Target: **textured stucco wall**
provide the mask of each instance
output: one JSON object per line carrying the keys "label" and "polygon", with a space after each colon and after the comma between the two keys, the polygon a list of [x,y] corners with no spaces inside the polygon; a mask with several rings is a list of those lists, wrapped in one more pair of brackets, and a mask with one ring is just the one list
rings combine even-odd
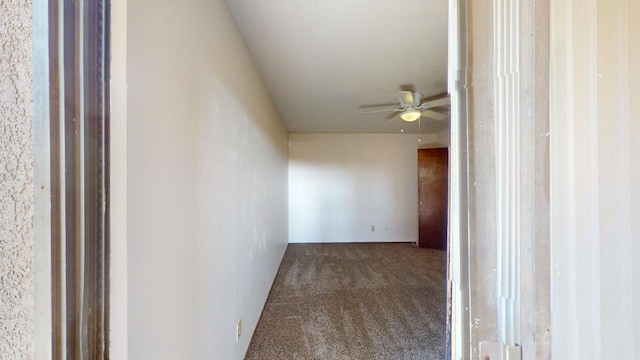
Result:
{"label": "textured stucco wall", "polygon": [[33,156],[32,133],[32,47],[31,0],[0,0],[0,7],[0,359],[33,359],[34,299],[34,277],[33,268],[34,250],[33,227]]}

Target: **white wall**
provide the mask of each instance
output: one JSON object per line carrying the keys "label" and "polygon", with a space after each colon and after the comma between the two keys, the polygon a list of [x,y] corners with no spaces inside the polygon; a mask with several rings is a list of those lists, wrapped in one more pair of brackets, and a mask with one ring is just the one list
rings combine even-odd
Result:
{"label": "white wall", "polygon": [[[417,162],[418,136],[406,134],[289,134],[289,242],[295,243],[332,242],[401,242],[416,241],[418,236],[417,199]],[[422,135],[423,145],[437,142],[437,135]],[[370,230],[375,225],[375,231]]]}
{"label": "white wall", "polygon": [[110,252],[110,357],[114,359],[127,359],[128,349],[128,322],[127,317],[128,299],[127,292],[128,282],[127,259],[127,165],[127,29],[127,0],[110,0],[111,31],[110,38],[110,65],[111,77],[110,84],[111,96],[110,121]]}
{"label": "white wall", "polygon": [[[287,134],[224,2],[220,0],[197,1],[140,0],[127,3],[127,151],[128,358],[136,359],[242,359],[287,243]],[[236,322],[243,320],[243,333],[239,342],[235,341]]]}
{"label": "white wall", "polygon": [[552,332],[553,359],[638,359],[640,355],[640,165],[640,104],[640,71],[636,68],[640,61],[640,3],[636,1],[616,0],[576,0],[572,1],[552,1],[551,42],[551,198]]}

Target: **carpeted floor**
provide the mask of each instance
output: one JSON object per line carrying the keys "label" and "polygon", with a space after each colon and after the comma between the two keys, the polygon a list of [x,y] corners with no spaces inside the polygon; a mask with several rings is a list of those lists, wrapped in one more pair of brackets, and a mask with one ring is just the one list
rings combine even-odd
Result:
{"label": "carpeted floor", "polygon": [[349,244],[289,244],[245,359],[386,359],[445,359],[446,285],[446,251],[421,249],[405,243],[353,243]]}

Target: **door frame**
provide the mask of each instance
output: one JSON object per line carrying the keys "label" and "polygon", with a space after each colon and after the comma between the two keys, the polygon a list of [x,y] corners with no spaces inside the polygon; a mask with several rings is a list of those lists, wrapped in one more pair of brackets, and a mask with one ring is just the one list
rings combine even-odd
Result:
{"label": "door frame", "polygon": [[450,359],[468,359],[471,355],[469,304],[469,222],[467,148],[467,89],[466,85],[467,53],[466,0],[449,0],[448,56],[448,92],[451,100],[449,162],[449,199],[448,230],[449,236],[447,249],[448,255],[447,278],[448,289],[447,330]]}
{"label": "door frame", "polygon": [[463,0],[450,0],[449,63],[449,90],[452,100],[451,139],[450,151],[451,165],[450,250],[451,354],[453,359],[486,357],[495,358],[547,358],[550,351],[549,293],[550,271],[549,223],[550,219],[548,188],[550,171],[548,158],[549,130],[549,29],[550,13],[549,0],[494,0],[490,2],[474,2]]}
{"label": "door frame", "polygon": [[[53,358],[52,323],[52,279],[51,182],[50,102],[49,25],[49,0],[33,0],[32,6],[33,42],[33,138],[34,160],[34,246],[35,250],[34,269],[35,316],[34,351],[34,359],[49,359]],[[127,245],[126,226],[127,213],[126,200],[126,98],[127,94],[126,75],[126,66],[127,0],[110,0],[111,9],[110,28],[111,55],[110,100],[111,123],[109,148],[111,161],[109,178],[111,187],[109,197],[111,202],[109,210],[111,240],[109,277],[110,275],[109,293],[110,311],[108,316],[110,323],[110,358],[127,359],[127,260],[126,249]]]}

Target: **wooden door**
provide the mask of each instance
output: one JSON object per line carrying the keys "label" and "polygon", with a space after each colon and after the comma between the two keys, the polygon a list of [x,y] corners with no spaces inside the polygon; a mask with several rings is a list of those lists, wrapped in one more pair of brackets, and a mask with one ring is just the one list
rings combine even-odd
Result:
{"label": "wooden door", "polygon": [[439,249],[445,250],[447,246],[448,202],[448,148],[437,148],[435,149],[418,149],[418,156],[419,212],[419,247]]}

